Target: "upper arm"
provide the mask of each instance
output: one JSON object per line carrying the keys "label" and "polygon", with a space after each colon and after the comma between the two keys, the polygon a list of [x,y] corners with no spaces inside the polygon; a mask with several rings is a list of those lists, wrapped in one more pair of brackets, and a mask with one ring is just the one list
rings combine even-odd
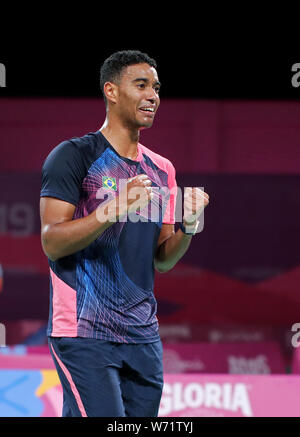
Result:
{"label": "upper arm", "polygon": [[157,247],[157,251],[161,245],[169,238],[173,235],[175,234],[174,225],[172,224],[162,224],[162,226],[158,240]]}
{"label": "upper arm", "polygon": [[40,197],[40,211],[41,225],[42,233],[46,226],[47,226],[68,221],[72,220],[75,210],[75,205],[69,203],[56,198],[48,197]]}
{"label": "upper arm", "polygon": [[43,165],[42,172],[42,180],[40,197],[40,211],[42,238],[43,238],[52,225],[72,220],[76,206],[80,197],[81,183],[84,173],[84,169],[78,148],[71,141],[65,141],[53,149],[47,157]]}
{"label": "upper arm", "polygon": [[165,270],[161,270],[160,262],[160,258],[163,254],[162,255],[161,249],[163,249],[163,246],[164,242],[168,240],[171,236],[175,234],[174,228],[174,224],[162,224],[162,226],[158,240],[155,257],[154,258],[154,263],[155,269],[161,273]]}
{"label": "upper arm", "polygon": [[40,196],[43,197],[59,199],[70,204],[77,205],[80,198],[82,181],[85,174],[85,168],[78,149],[71,141],[65,141],[53,149],[47,157],[43,165],[42,172],[42,179]]}
{"label": "upper arm", "polygon": [[40,197],[40,207],[41,229],[41,239],[43,248],[46,254],[49,241],[49,235],[48,231],[51,230],[51,227],[56,224],[66,222],[72,220],[76,208],[74,205],[56,198],[48,197]]}
{"label": "upper arm", "polygon": [[[167,170],[168,176],[168,197],[163,201],[164,203],[164,207],[163,224],[175,224],[176,201],[177,197],[177,191],[176,172],[174,167],[171,162],[168,162],[168,172]],[[174,226],[173,229],[174,231]]]}
{"label": "upper arm", "polygon": [[169,195],[164,212],[161,230],[158,240],[157,246],[157,250],[156,254],[157,254],[161,245],[168,239],[175,234],[175,217],[176,201],[177,191],[176,174],[175,169],[171,162],[168,161],[168,183]]}

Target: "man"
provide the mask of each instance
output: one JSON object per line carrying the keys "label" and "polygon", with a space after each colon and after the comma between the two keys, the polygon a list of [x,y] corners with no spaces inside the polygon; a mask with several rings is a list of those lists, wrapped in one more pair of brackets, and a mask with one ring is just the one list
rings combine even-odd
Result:
{"label": "man", "polygon": [[[159,95],[160,84],[154,59],[138,51],[123,51],[112,54],[101,67],[100,83],[106,106],[106,119],[99,131],[63,142],[51,151],[43,166],[40,209],[42,245],[50,266],[50,311],[48,327],[49,345],[63,388],[64,397],[63,416],[102,416],[110,417],[129,416],[148,417],[157,416],[163,387],[162,350],[156,314],[156,301],[153,293],[154,269],[163,272],[170,270],[188,249],[200,212],[194,207],[201,196],[205,208],[208,202],[208,195],[200,190],[194,190],[185,201],[190,213],[189,223],[183,223],[180,230],[174,232],[174,219],[176,185],[174,168],[171,162],[138,143],[141,129],[151,127],[160,102]],[[152,201],[160,217],[156,221],[148,217]],[[186,224],[190,225],[189,234],[185,234]]]}

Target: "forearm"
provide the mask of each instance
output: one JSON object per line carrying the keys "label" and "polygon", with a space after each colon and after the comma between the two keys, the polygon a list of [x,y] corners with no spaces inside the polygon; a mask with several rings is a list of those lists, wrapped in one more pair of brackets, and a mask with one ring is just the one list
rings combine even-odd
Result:
{"label": "forearm", "polygon": [[112,223],[99,223],[96,216],[96,210],[93,213],[86,217],[66,222],[49,225],[46,225],[42,233],[42,243],[45,254],[53,261],[72,254],[85,248],[89,245],[107,229]]}
{"label": "forearm", "polygon": [[[146,175],[138,175],[130,180],[127,184],[126,189],[120,192],[119,196],[114,197],[112,200],[103,202],[94,212],[85,217],[73,220],[71,219],[74,210],[69,208],[62,208],[62,213],[53,214],[54,206],[51,199],[50,203],[41,203],[42,234],[41,232],[43,250],[50,260],[54,261],[60,258],[67,256],[84,249],[88,246],[95,240],[108,228],[129,212],[131,212],[131,206],[135,212],[135,204],[136,198],[133,196],[128,197],[128,194],[132,188],[135,194],[139,196],[140,203],[139,207],[143,207],[149,203],[153,195],[151,192],[151,182]],[[52,216],[56,217],[55,222]]]}
{"label": "forearm", "polygon": [[193,234],[197,233],[197,229],[199,224],[199,217],[203,212],[204,208],[209,204],[209,195],[196,187],[192,187],[185,193],[184,208],[183,226],[184,232],[180,229],[175,233],[169,237],[159,246],[154,261],[155,268],[160,272],[165,272],[173,268],[178,261],[183,257],[190,245]]}
{"label": "forearm", "polygon": [[192,235],[184,234],[180,229],[175,233],[163,243],[160,246],[157,252],[154,262],[155,267],[158,271],[162,273],[167,271],[173,268],[177,262],[181,259],[188,249],[190,245],[192,239]]}
{"label": "forearm", "polygon": [[[98,208],[92,213],[85,217],[44,226],[42,233],[42,244],[45,254],[53,261],[63,257],[67,256],[84,249],[94,241],[108,228],[119,219],[122,210],[118,207],[112,211],[116,211],[116,215],[112,217],[108,210],[110,203]],[[125,210],[123,207],[122,211],[123,215]]]}

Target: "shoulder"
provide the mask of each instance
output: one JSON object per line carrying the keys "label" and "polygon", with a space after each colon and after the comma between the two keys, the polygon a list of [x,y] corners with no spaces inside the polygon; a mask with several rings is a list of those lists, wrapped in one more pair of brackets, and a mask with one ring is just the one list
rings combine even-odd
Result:
{"label": "shoulder", "polygon": [[47,156],[44,162],[43,167],[51,165],[64,165],[64,163],[70,165],[81,165],[89,167],[90,164],[103,152],[106,147],[97,132],[91,132],[79,137],[73,137],[63,141],[54,147]]}
{"label": "shoulder", "polygon": [[47,157],[47,159],[56,157],[58,155],[61,157],[66,156],[70,157],[72,155],[80,157],[80,155],[97,148],[99,145],[99,140],[96,133],[89,133],[80,137],[73,137],[69,139],[63,141],[54,147],[50,152]]}
{"label": "shoulder", "polygon": [[140,142],[139,145],[141,148],[143,154],[150,158],[152,162],[156,165],[162,170],[168,172],[166,173],[175,172],[175,168],[171,161],[167,158],[155,152],[154,152],[142,144]]}
{"label": "shoulder", "polygon": [[41,197],[50,196],[59,198],[75,205],[77,205],[80,197],[82,182],[85,177],[90,166],[95,159],[102,153],[101,149],[98,145],[98,140],[97,135],[92,132],[81,137],[74,137],[68,140],[62,142],[53,148],[43,163],[42,172],[42,178]]}

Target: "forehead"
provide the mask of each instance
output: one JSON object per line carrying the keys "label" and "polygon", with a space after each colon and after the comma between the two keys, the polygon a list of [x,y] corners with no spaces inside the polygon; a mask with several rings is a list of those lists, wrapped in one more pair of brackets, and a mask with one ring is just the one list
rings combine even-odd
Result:
{"label": "forehead", "polygon": [[137,64],[128,66],[124,68],[122,72],[122,76],[121,81],[132,81],[138,78],[144,78],[149,80],[150,81],[158,81],[158,76],[157,72],[155,68],[146,63],[140,63],[142,64]]}

